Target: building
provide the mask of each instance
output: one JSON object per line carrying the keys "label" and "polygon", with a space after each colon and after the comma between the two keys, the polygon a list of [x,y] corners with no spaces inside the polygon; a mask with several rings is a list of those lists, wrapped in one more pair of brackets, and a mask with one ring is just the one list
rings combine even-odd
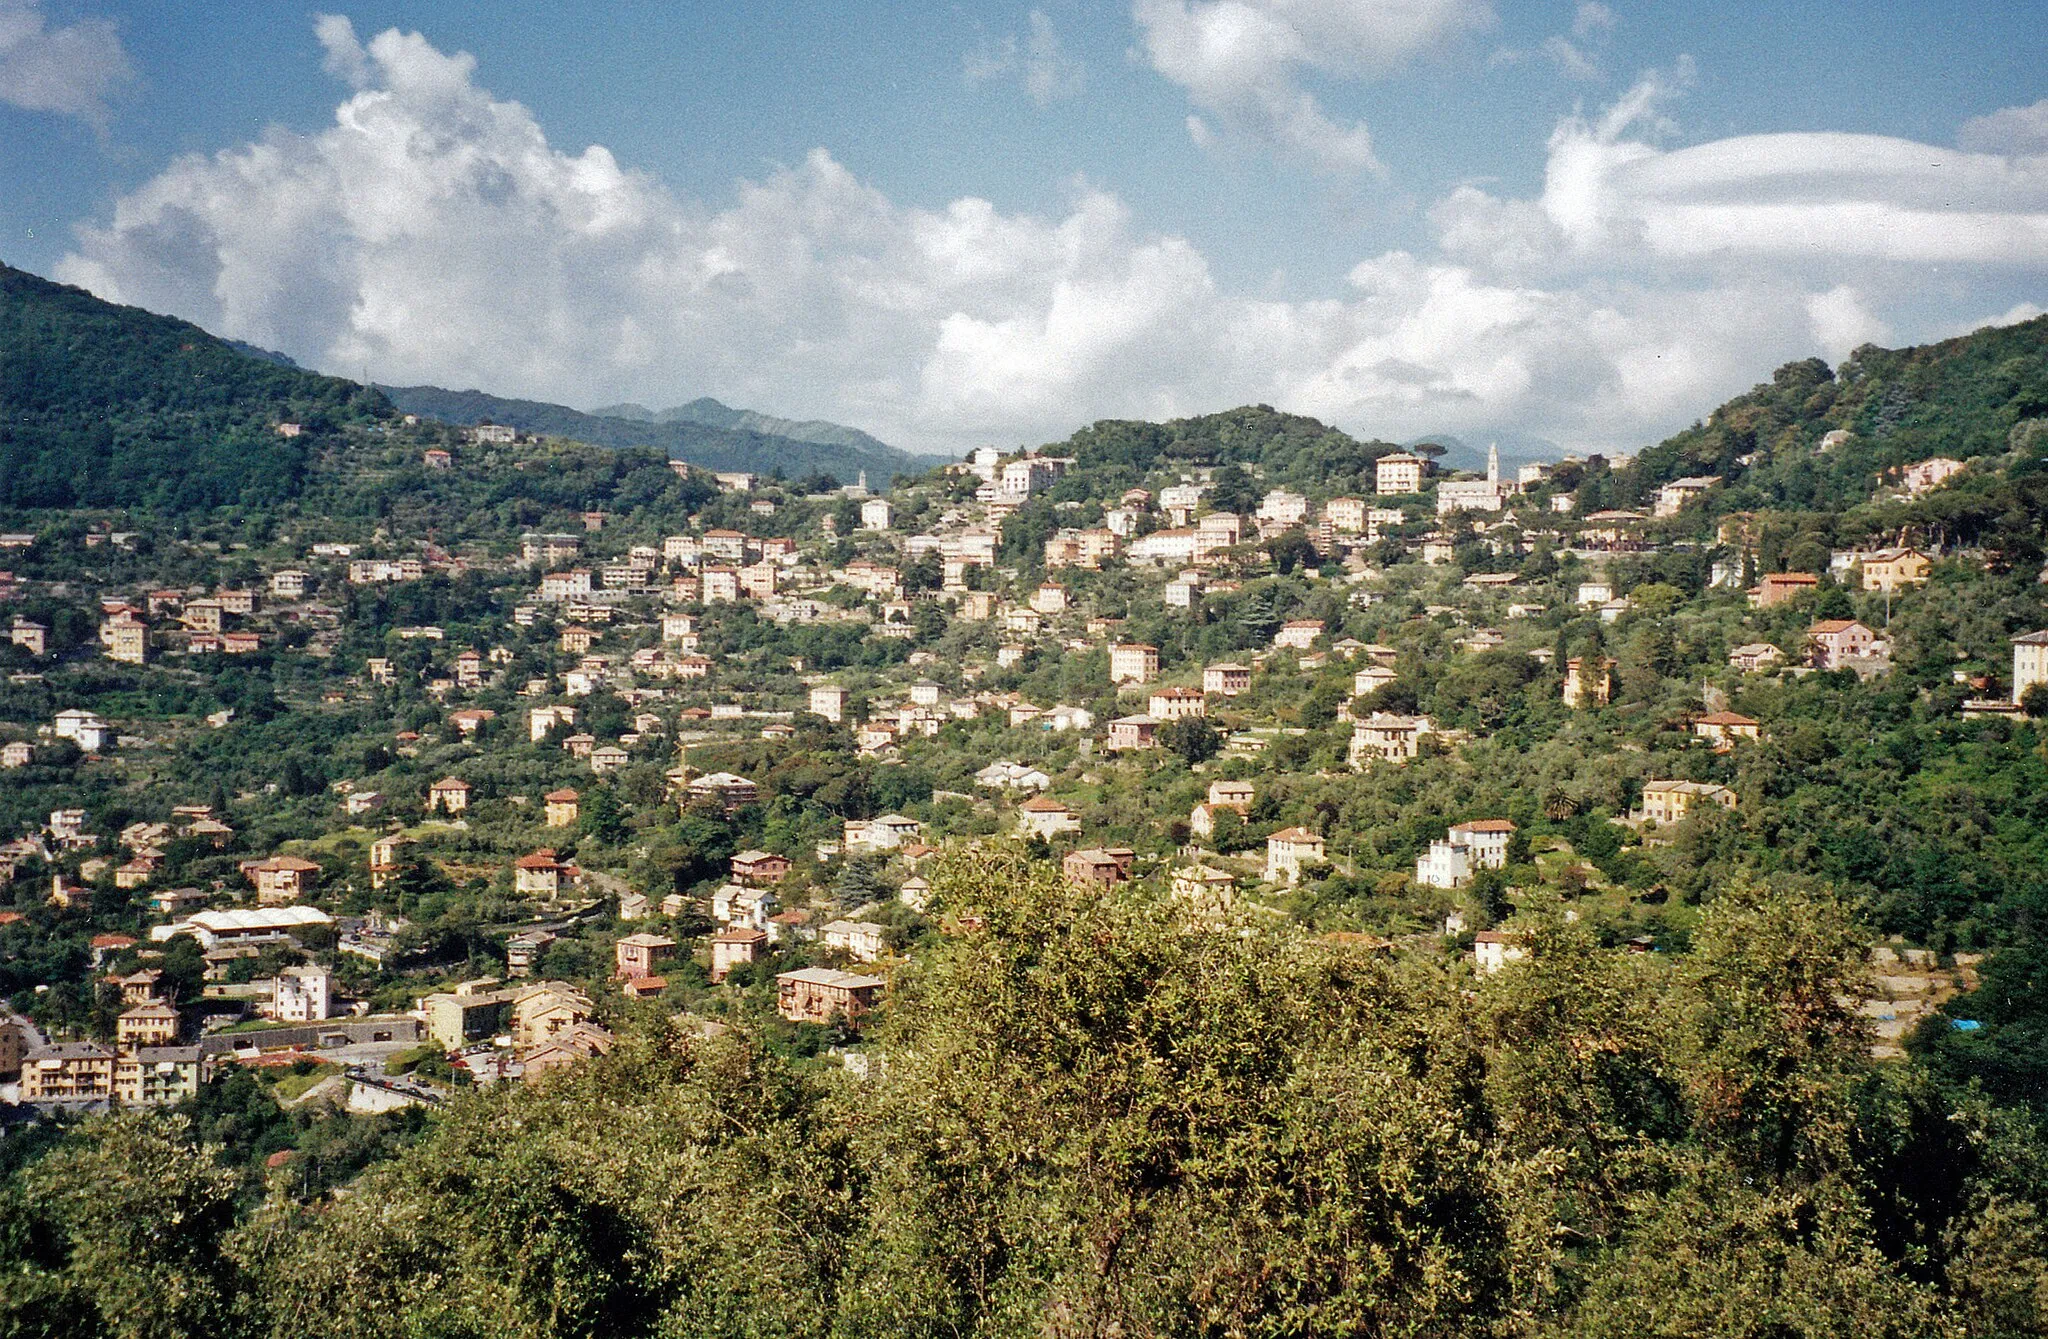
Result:
{"label": "building", "polygon": [[244,863],[242,870],[256,890],[259,905],[270,906],[294,903],[310,895],[320,870],[320,865],[296,856],[282,855],[267,860]]}
{"label": "building", "polygon": [[1808,644],[1810,663],[1817,669],[1832,670],[1852,667],[1849,662],[1884,657],[1888,652],[1888,645],[1872,630],[1858,621],[1837,619],[1816,621],[1808,630]]}
{"label": "building", "polygon": [[93,1042],[67,1042],[32,1048],[23,1059],[20,1081],[20,1100],[25,1104],[79,1104],[112,1101],[114,1094],[114,1070],[119,1057],[113,1048]]}
{"label": "building", "polygon": [[284,968],[276,977],[270,1014],[281,1021],[300,1023],[322,1021],[332,1016],[335,977],[327,968],[315,965],[301,965]]}
{"label": "building", "polygon": [[1564,704],[1571,708],[1605,706],[1610,702],[1612,681],[1611,674],[1614,662],[1603,657],[1590,664],[1580,657],[1571,657],[1567,661],[1562,697]]}
{"label": "building", "polygon": [[1480,975],[1490,975],[1504,968],[1508,963],[1525,960],[1529,954],[1528,946],[1518,937],[1505,932],[1483,930],[1474,936],[1473,952],[1475,968]]}
{"label": "building", "polygon": [[117,1058],[114,1069],[113,1101],[122,1106],[145,1107],[173,1105],[198,1096],[205,1069],[204,1058],[200,1046],[140,1047]]}
{"label": "building", "polygon": [[1658,518],[1674,517],[1690,502],[1704,496],[1707,492],[1721,484],[1722,480],[1715,476],[1693,476],[1673,480],[1661,486],[1652,514]]}
{"label": "building", "polygon": [[1516,826],[1512,821],[1504,819],[1470,820],[1448,828],[1447,840],[1467,847],[1474,865],[1481,868],[1502,869],[1506,867],[1509,849]]}
{"label": "building", "polygon": [[1471,849],[1465,844],[1452,840],[1432,841],[1428,851],[1417,858],[1414,880],[1422,886],[1450,890],[1463,888],[1471,882],[1474,866]]}
{"label": "building", "polygon": [[836,949],[863,963],[877,961],[886,949],[886,927],[878,923],[848,919],[836,919],[822,927],[821,936],[826,947]]}
{"label": "building", "polygon": [[1289,648],[1305,651],[1311,649],[1316,641],[1323,635],[1325,626],[1321,620],[1288,620],[1276,631],[1271,644],[1277,648]]}
{"label": "building", "polygon": [[1894,548],[1858,555],[1861,571],[1861,588],[1866,591],[1892,593],[1926,582],[1933,562],[1927,555],[1910,548]]}
{"label": "building", "polygon": [[1191,905],[1198,913],[1216,914],[1227,910],[1235,900],[1236,878],[1227,871],[1203,865],[1196,865],[1176,870],[1172,876],[1169,887],[1172,896]]}
{"label": "building", "polygon": [[1156,678],[1160,668],[1159,652],[1155,646],[1135,643],[1119,643],[1110,647],[1110,680],[1112,684],[1132,683],[1145,684]]}
{"label": "building", "polygon": [[550,848],[543,848],[518,858],[514,863],[515,890],[520,896],[552,899],[558,896],[564,876],[574,874],[575,866],[559,862],[555,851]]}
{"label": "building", "polygon": [[777,978],[779,1013],[786,1021],[824,1025],[840,1019],[851,1025],[873,1009],[886,985],[882,979],[828,968],[812,967],[781,974]]}
{"label": "building", "polygon": [[1079,817],[1064,804],[1043,796],[1035,796],[1018,807],[1018,827],[1023,836],[1050,839],[1062,833],[1079,832],[1081,825]]}
{"label": "building", "polygon": [[1754,740],[1760,738],[1760,723],[1754,719],[1732,712],[1723,710],[1700,717],[1693,722],[1692,733],[1697,737],[1712,741],[1717,751],[1724,752],[1732,748],[1736,740],[1745,739]]}
{"label": "building", "polygon": [[1159,722],[1206,716],[1206,698],[1203,693],[1192,689],[1177,687],[1169,687],[1152,692],[1148,698],[1147,715]]}
{"label": "building", "polygon": [[139,665],[146,663],[148,656],[148,625],[133,616],[116,616],[102,625],[101,636],[108,658],[123,663]]}
{"label": "building", "polygon": [[1946,457],[1936,457],[1904,467],[1901,473],[1901,485],[1908,494],[1917,496],[1940,486],[1965,468],[1964,462]]}
{"label": "building", "polygon": [[546,825],[550,827],[573,827],[578,823],[580,816],[580,795],[575,789],[565,788],[545,794],[544,799]]}
{"label": "building", "polygon": [[1325,861],[1325,844],[1323,838],[1298,826],[1275,832],[1268,837],[1265,876],[1267,882],[1292,885],[1298,882],[1304,867]]}
{"label": "building", "polygon": [[734,967],[755,962],[768,945],[769,937],[765,931],[747,926],[728,925],[710,937],[710,979],[714,984],[723,982]]}
{"label": "building", "polygon": [[32,656],[41,656],[46,653],[48,629],[45,625],[17,616],[11,625],[10,638],[12,645],[23,648]]}
{"label": "building", "polygon": [[1226,697],[1234,697],[1249,690],[1253,671],[1248,666],[1232,663],[1222,663],[1205,668],[1203,678],[1203,691]]}
{"label": "building", "polygon": [[432,784],[429,789],[427,812],[441,812],[452,816],[463,813],[468,808],[472,789],[468,783],[457,778],[447,777]]}
{"label": "building", "polygon": [[149,939],[160,944],[182,935],[194,938],[204,950],[233,949],[280,943],[295,944],[294,931],[332,927],[333,918],[311,906],[287,906],[283,907],[199,911],[184,920],[152,928]]}
{"label": "building", "polygon": [[676,940],[644,931],[620,938],[615,944],[615,976],[627,981],[657,976],[662,965],[675,956]]}
{"label": "building", "polygon": [[1078,885],[1108,886],[1126,879],[1135,860],[1135,853],[1126,849],[1085,848],[1068,853],[1062,860],[1062,872],[1069,882]]}
{"label": "building", "polygon": [[1431,469],[1431,462],[1425,458],[1403,452],[1380,457],[1375,463],[1376,491],[1382,495],[1403,495],[1420,493],[1424,481]]}
{"label": "building", "polygon": [[1413,759],[1419,751],[1421,737],[1432,732],[1431,722],[1427,716],[1411,717],[1375,711],[1366,720],[1354,722],[1352,739],[1349,748],[1349,762],[1357,768],[1371,758],[1398,763]]}
{"label": "building", "polygon": [[177,1010],[165,1002],[137,1004],[116,1018],[116,1045],[124,1050],[140,1046],[158,1046],[174,1044],[180,1030],[180,1018]]}
{"label": "building", "polygon": [[2019,703],[2030,687],[2048,682],[2048,630],[2042,630],[2013,637],[2012,702]]}
{"label": "building", "polygon": [[1659,824],[1680,822],[1704,805],[1714,804],[1733,811],[1738,799],[1732,790],[1716,783],[1664,780],[1652,780],[1643,786],[1641,816],[1646,821]]}
{"label": "building", "polygon": [[848,691],[840,685],[825,684],[813,686],[809,692],[808,708],[811,713],[836,724],[844,720]]}
{"label": "building", "polygon": [[1783,662],[1784,656],[1780,648],[1768,643],[1755,643],[1736,647],[1729,652],[1727,659],[1730,667],[1746,672],[1757,672],[1770,669]]}
{"label": "building", "polygon": [[769,886],[780,882],[792,870],[792,862],[784,855],[760,850],[748,850],[731,857],[730,869],[733,880],[743,885],[757,887]]}
{"label": "building", "polygon": [[1811,573],[1800,572],[1771,573],[1762,577],[1757,585],[1748,592],[1753,607],[1765,608],[1789,602],[1800,596],[1818,591],[1819,579]]}
{"label": "building", "polygon": [[871,820],[846,820],[842,828],[842,846],[849,853],[863,852],[876,853],[896,850],[905,845],[917,842],[921,834],[921,826],[917,821],[899,814],[890,814]]}
{"label": "building", "polygon": [[1157,729],[1159,722],[1146,715],[1133,715],[1114,719],[1109,722],[1104,747],[1111,752],[1153,749],[1158,746]]}

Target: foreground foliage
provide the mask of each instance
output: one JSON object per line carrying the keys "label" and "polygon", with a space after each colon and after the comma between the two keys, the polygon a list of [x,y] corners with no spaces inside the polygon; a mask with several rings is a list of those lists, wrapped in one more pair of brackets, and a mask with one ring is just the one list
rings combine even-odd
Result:
{"label": "foreground foliage", "polygon": [[1863,950],[1839,902],[1814,888],[1738,889],[1709,906],[1690,954],[1678,962],[1602,949],[1560,916],[1527,921],[1531,959],[1476,983],[1457,968],[1255,924],[1203,925],[1151,899],[1071,889],[1048,867],[985,853],[959,858],[936,879],[942,912],[968,927],[899,975],[863,1082],[835,1066],[786,1059],[743,1031],[707,1036],[681,1020],[593,1065],[528,1089],[471,1095],[427,1140],[316,1208],[276,1196],[232,1226],[232,1180],[174,1119],[123,1116],[94,1125],[18,1179],[0,1229],[0,1333],[387,1335],[2001,1335],[2039,1332],[2048,1285],[2040,1152],[2028,1127],[1903,1065],[1874,1065],[1853,1009]]}

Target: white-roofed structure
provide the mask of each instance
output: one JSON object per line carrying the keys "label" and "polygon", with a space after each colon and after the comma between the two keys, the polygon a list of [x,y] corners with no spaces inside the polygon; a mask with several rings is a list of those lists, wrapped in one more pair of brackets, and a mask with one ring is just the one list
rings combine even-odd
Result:
{"label": "white-roofed structure", "polygon": [[179,935],[191,935],[207,950],[226,945],[267,942],[287,938],[295,931],[317,926],[332,926],[333,920],[328,914],[310,906],[282,906],[276,907],[201,911],[184,920],[153,928],[150,936],[154,942],[165,942]]}

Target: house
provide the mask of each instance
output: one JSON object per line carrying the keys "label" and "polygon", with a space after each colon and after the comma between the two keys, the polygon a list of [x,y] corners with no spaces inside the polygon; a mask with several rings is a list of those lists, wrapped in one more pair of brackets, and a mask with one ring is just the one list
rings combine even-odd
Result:
{"label": "house", "polygon": [[172,1105],[197,1097],[204,1074],[205,1064],[200,1046],[144,1046],[118,1057],[114,1070],[113,1101],[122,1106],[147,1107]]}
{"label": "house", "polygon": [[1353,694],[1360,697],[1368,695],[1395,681],[1399,677],[1395,671],[1384,665],[1369,665],[1355,673],[1353,679]]}
{"label": "house", "polygon": [[1205,668],[1203,676],[1203,691],[1226,697],[1234,697],[1249,690],[1252,672],[1248,666],[1232,663],[1222,663]]}
{"label": "house", "polygon": [[1652,780],[1643,785],[1641,816],[1646,821],[1659,824],[1680,822],[1704,805],[1713,804],[1732,810],[1737,806],[1737,797],[1732,790],[1716,783],[1664,780]]}
{"label": "house", "polygon": [[733,967],[756,962],[770,940],[765,931],[751,927],[728,925],[709,938],[711,960],[709,976],[714,984],[724,982]]}
{"label": "house", "polygon": [[1267,492],[1262,499],[1255,514],[1257,519],[1283,526],[1299,525],[1306,519],[1308,512],[1308,501],[1302,495],[1283,489],[1274,489]]}
{"label": "house", "polygon": [[1529,949],[1521,937],[1498,931],[1481,931],[1474,936],[1473,952],[1475,969],[1480,975],[1490,975],[1504,968],[1508,963],[1525,960],[1529,955]]}
{"label": "house", "polygon": [[454,777],[446,777],[432,784],[429,789],[427,809],[429,813],[440,812],[453,816],[463,813],[468,808],[472,787],[466,782]]}
{"label": "house", "polygon": [[327,968],[309,964],[287,967],[281,970],[275,979],[270,1015],[280,1021],[301,1023],[322,1021],[331,1016],[334,992],[334,976]]}
{"label": "house", "polygon": [[758,786],[750,780],[727,772],[716,772],[691,780],[686,787],[692,800],[708,800],[718,802],[729,815],[745,805],[754,803],[758,798]]}
{"label": "house", "polygon": [[1009,761],[997,761],[975,772],[976,784],[990,789],[1042,791],[1050,787],[1051,778],[1042,770]]}
{"label": "house", "polygon": [[1807,634],[1810,663],[1817,669],[1828,670],[1847,668],[1850,661],[1880,658],[1888,654],[1888,645],[1872,630],[1858,621],[1837,619],[1816,621],[1809,629]]}
{"label": "house", "polygon": [[1169,687],[1152,692],[1148,699],[1147,715],[1159,722],[1206,716],[1206,699],[1203,693],[1192,689],[1177,687]]}
{"label": "house", "polygon": [[244,863],[242,869],[257,891],[259,905],[282,905],[296,903],[311,894],[320,866],[297,856],[281,855],[267,860]]}
{"label": "house", "polygon": [[1062,833],[1080,831],[1081,825],[1078,815],[1059,802],[1043,796],[1036,796],[1022,803],[1018,810],[1018,825],[1021,835],[1048,840]]}
{"label": "house", "polygon": [[1926,555],[1912,548],[1895,548],[1875,551],[1860,556],[1861,588],[1866,591],[1889,593],[1927,582],[1933,561]]}
{"label": "house", "polygon": [[659,966],[674,956],[676,941],[668,937],[645,932],[641,932],[620,938],[615,945],[615,976],[629,981],[657,975]]}
{"label": "house", "polygon": [[1366,720],[1354,722],[1348,758],[1352,766],[1361,767],[1368,758],[1400,763],[1418,756],[1421,737],[1432,732],[1431,720],[1426,716],[1410,717],[1374,711]]}
{"label": "house", "polygon": [[522,896],[552,899],[559,895],[563,876],[573,874],[575,866],[558,861],[555,850],[543,848],[518,858],[514,863],[515,891]]}
{"label": "house", "polygon": [[13,621],[10,633],[11,644],[24,649],[32,656],[45,655],[47,646],[48,626],[17,616]]}
{"label": "house", "polygon": [[1324,505],[1323,518],[1335,530],[1341,533],[1362,533],[1368,528],[1367,505],[1362,499],[1343,497],[1330,500]]}
{"label": "house", "polygon": [[808,708],[811,713],[836,724],[843,722],[848,695],[847,689],[838,685],[824,684],[814,686],[809,690]]}
{"label": "house", "polygon": [[1908,494],[1917,496],[1940,486],[1965,468],[1964,462],[1946,457],[1935,457],[1905,467],[1901,472],[1901,485]]}
{"label": "house", "polygon": [[592,772],[602,775],[618,771],[630,762],[630,755],[625,749],[616,745],[604,745],[592,749],[589,756]]}
{"label": "house", "polygon": [[1719,752],[1728,751],[1738,739],[1758,739],[1760,735],[1760,723],[1754,719],[1732,712],[1723,710],[1700,717],[1693,722],[1692,733],[1697,737],[1711,741]]}
{"label": "house", "polygon": [[1159,674],[1160,662],[1158,649],[1150,644],[1118,643],[1110,648],[1110,680],[1113,685],[1128,682],[1143,684],[1151,682]]}
{"label": "house", "polygon": [[1722,480],[1715,476],[1694,476],[1672,480],[1661,487],[1652,513],[1655,518],[1666,518],[1676,516],[1688,503],[1703,496],[1710,490],[1720,485]]}
{"label": "house", "polygon": [[297,569],[281,569],[271,574],[270,583],[271,595],[282,599],[298,600],[306,595],[310,578],[305,571]]}
{"label": "house", "polygon": [[2019,703],[2030,687],[2048,682],[2048,630],[2042,630],[2013,637],[2012,699],[2013,703]]}
{"label": "house", "polygon": [[1465,844],[1454,840],[1447,839],[1432,842],[1428,850],[1417,858],[1414,880],[1418,885],[1449,890],[1463,888],[1471,882],[1474,866],[1471,848]]}
{"label": "house", "polygon": [[544,799],[546,825],[550,827],[573,827],[578,823],[580,815],[580,794],[573,789],[565,788],[545,794]]}
{"label": "house", "polygon": [[516,979],[530,976],[544,949],[558,938],[551,930],[536,928],[513,933],[506,941],[506,956],[508,975]]}
{"label": "house", "polygon": [[1736,647],[1729,652],[1727,659],[1729,666],[1744,672],[1757,672],[1772,668],[1783,662],[1784,654],[1779,648],[1769,643],[1753,643]]}
{"label": "house", "polygon": [[1571,708],[1606,706],[1610,702],[1612,681],[1611,672],[1615,662],[1602,657],[1589,664],[1581,657],[1571,657],[1567,661],[1562,694],[1564,705]]}
{"label": "house", "polygon": [[712,919],[721,925],[733,924],[768,930],[780,903],[773,891],[728,883],[714,891],[710,907]]}
{"label": "house", "polygon": [[800,1023],[827,1024],[838,1018],[852,1025],[874,1008],[886,984],[882,979],[828,968],[812,967],[777,975],[778,1011],[785,1020]]}
{"label": "house", "polygon": [[1217,780],[1211,782],[1207,791],[1207,801],[1211,806],[1234,808],[1241,814],[1247,813],[1256,796],[1256,790],[1253,782],[1238,780]]}
{"label": "house", "polygon": [[1150,749],[1158,746],[1156,735],[1158,722],[1146,715],[1134,715],[1114,719],[1108,723],[1105,748],[1111,752]]}
{"label": "house", "polygon": [[174,1044],[180,1029],[180,1018],[177,1010],[168,1004],[159,1002],[138,1005],[123,1012],[116,1018],[116,1045],[123,1050],[139,1046],[157,1046]]}
{"label": "house", "polygon": [[731,857],[730,867],[732,879],[743,885],[757,887],[769,886],[780,882],[791,870],[792,862],[783,855],[760,850],[748,850]]}
{"label": "house", "polygon": [[1290,648],[1305,651],[1312,648],[1316,640],[1323,635],[1325,626],[1322,620],[1291,620],[1286,622],[1273,634],[1272,645],[1277,648]]}
{"label": "house", "polygon": [[111,1047],[91,1042],[69,1042],[30,1048],[23,1060],[18,1094],[24,1104],[77,1104],[112,1101],[117,1052]]}
{"label": "house", "polygon": [[1480,868],[1505,869],[1510,844],[1517,825],[1505,819],[1482,819],[1453,824],[1448,830],[1448,840],[1465,846],[1472,854],[1473,863]]}
{"label": "house", "polygon": [[1404,495],[1422,492],[1422,483],[1431,470],[1431,462],[1426,458],[1402,452],[1379,457],[1375,463],[1376,491],[1381,495]]}
{"label": "house", "polygon": [[1200,864],[1175,870],[1170,881],[1170,892],[1173,897],[1191,904],[1197,912],[1214,913],[1227,909],[1234,900],[1236,879],[1227,871]]}
{"label": "house", "polygon": [[1275,832],[1268,837],[1265,876],[1266,882],[1292,885],[1298,882],[1304,867],[1325,862],[1325,843],[1323,838],[1298,826]]}
{"label": "house", "polygon": [[885,940],[886,928],[877,923],[847,919],[839,919],[827,923],[821,930],[821,937],[827,947],[837,949],[862,962],[873,962],[881,957],[886,947]]}
{"label": "house", "polygon": [[1812,574],[1804,571],[1766,574],[1748,593],[1752,607],[1766,608],[1789,602],[1803,595],[1818,591],[1819,580]]}
{"label": "house", "polygon": [[880,852],[894,850],[906,844],[916,842],[921,834],[921,826],[917,821],[901,815],[892,814],[871,820],[846,820],[842,830],[843,848],[848,852]]}
{"label": "house", "polygon": [[1135,852],[1123,849],[1085,848],[1068,853],[1062,860],[1062,872],[1069,881],[1077,885],[1108,886],[1128,878],[1130,869],[1135,859]]}

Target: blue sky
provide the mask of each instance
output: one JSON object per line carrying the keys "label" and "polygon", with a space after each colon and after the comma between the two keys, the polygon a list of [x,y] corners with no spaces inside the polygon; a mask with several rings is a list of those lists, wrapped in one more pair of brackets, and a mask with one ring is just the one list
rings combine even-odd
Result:
{"label": "blue sky", "polygon": [[1788,358],[1930,339],[2039,311],[2048,272],[2048,72],[2040,4],[1943,4],[1687,6],[1422,0],[1131,0],[1127,3],[679,5],[361,4],[326,15],[284,7],[0,0],[0,259],[283,350],[326,370],[595,404],[630,398],[661,406],[706,394],[774,413],[837,418],[922,451],[1051,439],[1099,416],[1192,413],[1254,399],[1317,414],[1363,435],[1530,433],[1576,448],[1631,449],[1683,424]]}

